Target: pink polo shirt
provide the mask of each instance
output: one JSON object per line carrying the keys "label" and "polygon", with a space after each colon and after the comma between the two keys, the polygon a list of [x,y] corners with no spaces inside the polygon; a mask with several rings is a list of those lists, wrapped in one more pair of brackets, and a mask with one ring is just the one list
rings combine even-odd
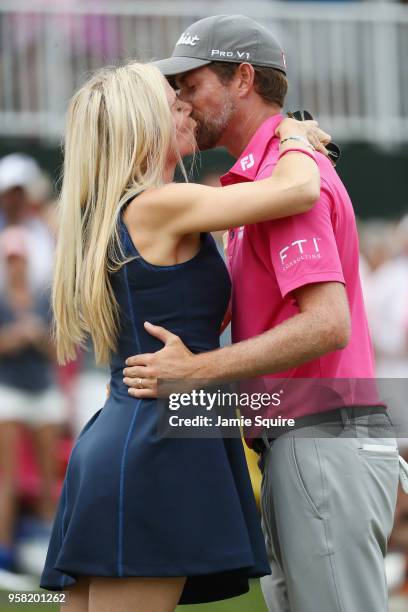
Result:
{"label": "pink polo shirt", "polygon": [[[259,335],[300,312],[292,291],[311,283],[336,281],[345,284],[351,315],[351,338],[346,348],[325,355],[298,367],[262,378],[264,386],[268,378],[347,379],[341,386],[342,405],[368,405],[379,402],[371,384],[356,384],[356,379],[371,379],[375,376],[373,350],[367,323],[359,275],[359,244],[353,207],[345,188],[329,160],[321,154],[317,154],[321,178],[321,197],[310,212],[278,220],[263,222],[229,230],[228,259],[232,281],[232,341],[237,342]],[[273,134],[283,116],[275,115],[266,120],[257,131],[231,170],[221,178],[222,185],[263,179],[271,175],[278,158],[279,139]],[[275,412],[288,417],[294,417],[320,411],[311,394],[310,401],[293,402],[285,408],[284,403]],[[337,394],[335,405],[325,405],[325,410],[339,406]]]}

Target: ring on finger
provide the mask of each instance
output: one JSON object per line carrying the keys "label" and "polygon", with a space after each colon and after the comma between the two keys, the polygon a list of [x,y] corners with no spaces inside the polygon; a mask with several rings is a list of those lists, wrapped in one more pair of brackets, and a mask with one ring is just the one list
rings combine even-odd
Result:
{"label": "ring on finger", "polygon": [[142,378],[138,378],[137,381],[137,387],[140,389],[144,388],[143,387],[143,380]]}

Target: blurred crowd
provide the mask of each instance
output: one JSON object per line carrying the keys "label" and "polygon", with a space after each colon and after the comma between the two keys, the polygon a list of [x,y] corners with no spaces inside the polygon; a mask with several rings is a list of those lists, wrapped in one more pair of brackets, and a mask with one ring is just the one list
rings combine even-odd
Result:
{"label": "blurred crowd", "polygon": [[408,215],[397,221],[371,220],[360,224],[361,274],[367,312],[376,352],[377,376],[381,378],[408,378]]}
{"label": "blurred crowd", "polygon": [[[367,314],[376,355],[376,370],[379,385],[391,411],[399,440],[400,454],[408,460],[408,421],[406,400],[408,393],[408,215],[398,220],[373,219],[359,223],[360,251],[360,271]],[[390,553],[387,560],[387,569],[390,589],[402,588],[408,596],[408,496],[400,490],[398,497],[394,526],[389,546]]]}
{"label": "blurred crowd", "polygon": [[[105,402],[108,371],[95,367],[92,349],[78,353],[77,360],[63,367],[56,365],[52,334],[52,320],[50,304],[54,250],[58,229],[54,186],[50,178],[31,157],[17,153],[0,158],[0,588],[19,590],[35,588],[43,565],[55,509],[68,459],[74,440],[85,423]],[[377,357],[377,376],[384,379],[408,379],[408,216],[398,220],[366,220],[359,223],[361,250],[361,275],[367,310]],[[408,496],[400,493],[387,566],[390,590],[397,591],[408,587]],[[213,172],[201,180],[208,185],[218,185],[218,174]],[[396,398],[397,410],[404,410],[405,395]],[[401,446],[401,453],[407,455],[406,439]],[[215,236],[222,253],[222,235]],[[229,342],[228,331],[221,341]]]}
{"label": "blurred crowd", "polygon": [[51,292],[53,264],[57,227],[53,184],[33,158],[20,154],[13,154],[0,159],[0,588],[21,590],[37,586],[29,577],[40,574],[63,476],[73,441],[88,418],[103,404],[106,392],[107,372],[95,368],[91,351],[78,353],[78,359],[65,367],[57,367],[52,339]]}

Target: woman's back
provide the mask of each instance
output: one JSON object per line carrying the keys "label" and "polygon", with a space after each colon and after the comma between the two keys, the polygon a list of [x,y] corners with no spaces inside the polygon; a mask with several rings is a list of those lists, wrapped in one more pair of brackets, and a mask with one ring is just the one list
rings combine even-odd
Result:
{"label": "woman's back", "polygon": [[[191,259],[183,263],[170,266],[162,266],[152,265],[143,259],[133,244],[128,230],[122,218],[119,219],[120,232],[124,253],[135,258],[111,276],[112,287],[120,309],[120,326],[117,352],[111,360],[112,379],[122,384],[122,373],[127,357],[139,353],[154,352],[161,348],[162,344],[144,330],[143,323],[147,321],[164,327],[181,337],[184,342],[192,352],[202,352],[219,347],[219,336],[221,324],[228,304],[230,293],[230,279],[224,263],[210,234],[201,234],[201,243],[199,252]],[[127,388],[123,384],[123,389],[127,394]]]}

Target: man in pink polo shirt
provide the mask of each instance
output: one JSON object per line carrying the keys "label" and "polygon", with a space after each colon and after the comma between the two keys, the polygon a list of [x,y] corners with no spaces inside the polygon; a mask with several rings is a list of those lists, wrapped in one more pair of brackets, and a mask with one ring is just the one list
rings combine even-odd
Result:
{"label": "man in pink polo shirt", "polygon": [[[229,230],[228,241],[228,258],[233,284],[234,298],[232,302],[232,330],[234,343],[254,337],[292,317],[299,312],[293,292],[306,285],[325,282],[338,282],[344,284],[346,288],[351,317],[352,330],[348,344],[342,350],[330,353],[279,373],[279,377],[370,378],[375,376],[372,347],[368,329],[358,271],[359,263],[359,248],[353,208],[348,194],[329,160],[320,154],[318,161],[321,177],[321,196],[319,201],[309,213]],[[241,182],[258,180],[270,176],[277,162],[279,151],[279,139],[274,135],[283,115],[277,114],[263,122],[233,167],[221,180],[223,186]],[[251,160],[250,168],[246,161]]]}
{"label": "man in pink polo shirt", "polygon": [[[253,338],[299,314],[296,292],[303,287],[320,283],[340,283],[345,285],[350,313],[351,331],[349,342],[343,349],[323,353],[319,357],[275,373],[268,372],[264,377],[264,390],[271,392],[277,387],[267,378],[292,379],[304,379],[300,383],[288,386],[297,401],[285,401],[285,417],[294,418],[339,407],[339,399],[343,406],[371,406],[379,401],[375,385],[371,382],[375,375],[372,343],[368,328],[359,276],[359,256],[358,239],[353,208],[346,190],[328,158],[318,155],[318,161],[321,177],[321,197],[310,213],[228,230],[228,261],[233,285],[232,314],[232,339],[234,343]],[[223,186],[241,182],[259,180],[271,175],[277,162],[279,151],[279,140],[274,134],[283,116],[279,113],[265,120],[258,129],[232,168],[221,180]],[[319,403],[316,383],[307,384],[305,379],[342,379],[335,384],[327,383],[336,392]],[[246,432],[246,441],[250,447],[257,432],[253,428]],[[283,410],[279,407],[268,411],[268,416],[275,416]]]}
{"label": "man in pink polo shirt", "polygon": [[[153,397],[157,392],[157,378],[240,380],[262,376],[257,383],[266,388],[277,384],[277,378],[289,382],[301,401],[282,402],[279,413],[296,417],[296,427],[280,435],[257,430],[253,440],[248,440],[261,455],[263,525],[272,565],[272,576],[262,579],[262,588],[270,612],[384,612],[389,609],[383,559],[392,525],[398,482],[398,452],[395,439],[389,436],[389,418],[368,381],[374,377],[373,353],[366,320],[358,272],[358,241],[352,204],[330,161],[317,153],[321,177],[321,197],[310,213],[229,230],[228,257],[233,284],[232,305],[233,346],[194,356],[173,333],[146,323],[146,330],[164,342],[165,347],[157,353],[130,357],[123,378],[134,397]],[[258,180],[270,175],[277,161],[278,141],[275,135],[287,88],[284,54],[278,43],[262,26],[244,16],[214,16],[195,22],[182,34],[170,58],[156,63],[165,75],[177,78],[180,96],[191,103],[198,126],[197,142],[201,149],[224,145],[238,161],[222,180],[223,184]]]}

